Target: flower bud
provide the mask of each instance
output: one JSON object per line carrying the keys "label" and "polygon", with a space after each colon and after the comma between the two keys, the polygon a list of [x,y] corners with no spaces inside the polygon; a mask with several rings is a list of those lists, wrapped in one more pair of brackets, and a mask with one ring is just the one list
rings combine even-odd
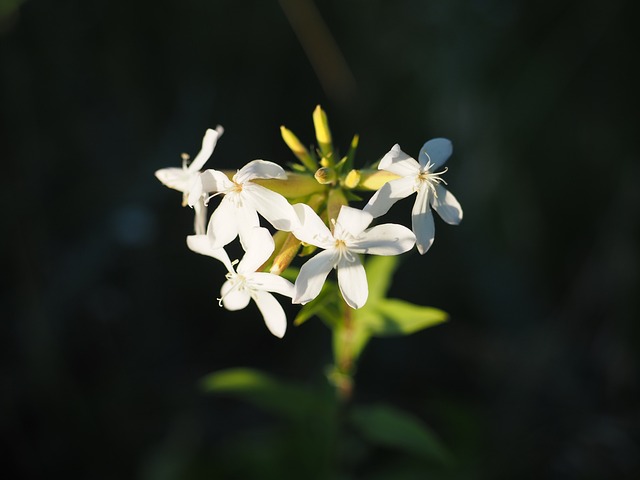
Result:
{"label": "flower bud", "polygon": [[313,113],[313,119],[318,145],[322,154],[322,156],[331,161],[332,157],[332,139],[326,114],[318,104]]}
{"label": "flower bud", "polygon": [[336,179],[336,173],[334,169],[326,167],[322,167],[315,172],[314,176],[318,183],[325,185],[327,184],[331,184],[335,183]]}
{"label": "flower bud", "polygon": [[343,183],[346,188],[352,189],[357,187],[360,181],[361,177],[361,175],[359,171],[355,169],[354,169],[350,171],[349,172],[345,178]]}
{"label": "flower bud", "polygon": [[371,191],[380,189],[383,185],[390,181],[401,177],[388,171],[380,170],[360,170],[361,177],[358,186],[359,189],[367,190],[371,190]]}
{"label": "flower bud", "polygon": [[281,125],[280,129],[282,138],[294,154],[307,169],[313,171],[317,169],[317,163],[311,156],[308,151],[295,135],[285,127]]}

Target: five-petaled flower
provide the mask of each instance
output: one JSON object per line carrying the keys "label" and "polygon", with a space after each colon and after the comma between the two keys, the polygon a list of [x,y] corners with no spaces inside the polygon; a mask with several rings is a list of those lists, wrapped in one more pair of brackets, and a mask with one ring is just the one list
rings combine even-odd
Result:
{"label": "five-petaled flower", "polygon": [[[202,141],[202,146],[200,151],[189,165],[187,162],[190,156],[183,154],[182,168],[173,167],[160,169],[155,172],[155,176],[166,186],[183,193],[182,205],[187,206],[188,194],[196,183],[200,174],[200,170],[212,154],[218,139],[223,134],[224,130],[221,126],[217,126],[215,130],[211,129],[207,129]],[[195,210],[195,216],[194,227],[196,234],[204,233],[204,229],[206,224],[206,208],[202,200],[192,204]]]}
{"label": "five-petaled flower", "polygon": [[210,241],[206,235],[193,235],[187,237],[187,245],[192,251],[218,259],[224,264],[228,271],[226,275],[227,281],[222,285],[219,303],[229,310],[239,310],[245,308],[252,298],[255,302],[263,316],[266,325],[272,334],[280,338],[284,336],[287,326],[285,313],[281,305],[270,292],[281,294],[290,297],[294,295],[294,284],[280,276],[264,272],[256,271],[269,257],[274,250],[274,241],[267,229],[259,227],[254,227],[246,238],[247,249],[244,256],[234,269],[235,262],[231,262],[224,248],[213,248]]}
{"label": "five-petaled flower", "polygon": [[200,200],[206,193],[223,194],[224,196],[216,210],[212,214],[207,227],[207,234],[214,249],[222,247],[232,242],[238,235],[245,249],[253,228],[259,226],[258,213],[278,230],[291,231],[297,223],[297,218],[293,208],[283,196],[251,181],[257,179],[287,179],[284,169],[275,163],[262,160],[253,160],[243,167],[230,179],[223,172],[212,169],[203,172],[189,194],[188,202],[191,206]]}
{"label": "five-petaled flower", "polygon": [[433,242],[435,234],[435,228],[432,214],[429,205],[433,207],[445,222],[454,225],[461,222],[463,215],[462,209],[456,198],[440,184],[446,183],[440,176],[447,171],[435,172],[436,169],[444,164],[452,153],[452,145],[449,140],[442,138],[436,138],[425,143],[420,151],[419,162],[403,152],[397,144],[383,157],[379,164],[378,169],[388,171],[401,177],[390,181],[384,185],[371,198],[364,209],[375,217],[385,214],[393,204],[417,191],[417,196],[412,211],[412,227],[416,237],[416,244],[420,254],[424,254],[429,249]]}
{"label": "five-petaled flower", "polygon": [[295,283],[295,294],[293,302],[304,304],[315,298],[320,292],[327,276],[332,269],[337,269],[338,284],[345,302],[352,308],[360,308],[365,304],[368,296],[368,285],[365,271],[358,254],[395,255],[409,251],[415,245],[415,236],[408,228],[395,224],[383,224],[367,229],[373,218],[372,214],[347,206],[342,206],[337,219],[332,221],[333,233],[307,204],[295,204],[295,209],[300,221],[300,226],[293,231],[294,235],[302,241],[320,248],[324,250],[307,261],[301,268]]}

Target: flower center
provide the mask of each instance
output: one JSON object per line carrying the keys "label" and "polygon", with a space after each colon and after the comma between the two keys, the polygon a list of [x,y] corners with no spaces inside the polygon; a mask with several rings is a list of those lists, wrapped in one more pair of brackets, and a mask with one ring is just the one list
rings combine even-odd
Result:
{"label": "flower center", "polygon": [[[437,193],[436,186],[441,183],[447,184],[447,182],[440,176],[447,172],[448,168],[446,166],[443,171],[437,172],[431,172],[431,170],[434,166],[429,157],[429,159],[425,167],[421,170],[416,179],[416,189],[421,188],[424,184],[437,199]],[[425,151],[425,155],[429,156]]]}
{"label": "flower center", "polygon": [[344,258],[349,262],[354,262],[355,258],[354,254],[351,252],[346,244],[345,240],[341,239],[336,239],[334,244],[336,249],[338,253],[338,257],[334,266],[335,267],[339,263],[342,258]]}

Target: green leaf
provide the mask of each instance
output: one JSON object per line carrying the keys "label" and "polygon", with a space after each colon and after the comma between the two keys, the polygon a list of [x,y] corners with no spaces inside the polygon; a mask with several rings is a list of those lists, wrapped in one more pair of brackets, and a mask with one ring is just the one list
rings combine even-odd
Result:
{"label": "green leaf", "polygon": [[359,141],[359,135],[355,134],[351,142],[346,158],[346,162],[344,166],[344,171],[347,172],[353,168],[355,156]]}
{"label": "green leaf", "polygon": [[407,413],[393,407],[385,405],[354,407],[349,419],[353,425],[361,434],[367,440],[373,444],[398,449],[417,456],[425,458],[435,459],[443,463],[449,463],[451,455],[430,428],[415,417]]}
{"label": "green leaf", "polygon": [[201,384],[205,391],[224,395],[243,400],[267,411],[289,418],[298,419],[318,409],[318,405],[324,398],[315,392],[277,380],[270,376],[255,370],[243,368],[234,368],[216,372],[208,375],[202,379]]}
{"label": "green leaf", "polygon": [[411,334],[426,328],[440,324],[448,319],[448,314],[441,310],[431,307],[416,305],[409,302],[397,299],[382,299],[373,307],[378,315],[367,315],[364,320],[373,335],[378,336],[385,336],[406,335]]}
{"label": "green leaf", "polygon": [[293,324],[299,326],[315,315],[319,314],[321,310],[326,309],[327,304],[333,301],[334,303],[338,301],[338,297],[339,293],[336,286],[332,282],[326,281],[319,295],[314,299],[303,306],[295,318]]}
{"label": "green leaf", "polygon": [[369,284],[369,296],[367,304],[371,302],[375,303],[380,299],[384,298],[389,287],[394,273],[398,265],[398,260],[396,256],[371,256],[366,262],[365,267]]}

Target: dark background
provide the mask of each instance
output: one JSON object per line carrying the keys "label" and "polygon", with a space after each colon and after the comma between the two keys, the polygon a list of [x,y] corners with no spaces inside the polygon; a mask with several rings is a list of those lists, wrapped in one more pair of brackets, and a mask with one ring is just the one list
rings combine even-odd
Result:
{"label": "dark background", "polygon": [[[188,252],[184,240],[192,227],[191,211],[180,208],[180,194],[163,187],[152,175],[157,168],[180,165],[180,152],[197,153],[205,129],[222,123],[226,130],[208,166],[234,169],[257,157],[282,163],[294,160],[278,134],[283,123],[308,144],[313,140],[311,113],[318,102],[327,110],[336,142],[345,150],[353,132],[362,135],[357,163],[374,162],[396,142],[414,156],[426,139],[444,135],[455,144],[446,179],[465,210],[459,228],[436,221],[436,242],[427,256],[410,255],[399,271],[391,295],[449,311],[451,322],[406,338],[374,340],[359,363],[356,402],[384,401],[407,410],[431,426],[457,458],[453,468],[431,478],[489,479],[538,478],[579,479],[640,478],[638,251],[639,231],[638,96],[637,3],[623,0],[317,1],[318,14],[308,2],[183,0],[90,1],[2,0],[0,10],[0,140],[2,163],[1,407],[2,455],[7,478],[157,479],[216,478],[221,449],[233,436],[269,419],[240,402],[206,396],[197,385],[206,373],[233,366],[256,367],[291,381],[320,384],[331,358],[329,332],[317,319],[290,330],[282,341],[269,334],[254,307],[231,316],[215,303],[223,271],[215,261]],[[391,211],[406,225],[410,200]],[[297,26],[306,51],[291,26]]]}

